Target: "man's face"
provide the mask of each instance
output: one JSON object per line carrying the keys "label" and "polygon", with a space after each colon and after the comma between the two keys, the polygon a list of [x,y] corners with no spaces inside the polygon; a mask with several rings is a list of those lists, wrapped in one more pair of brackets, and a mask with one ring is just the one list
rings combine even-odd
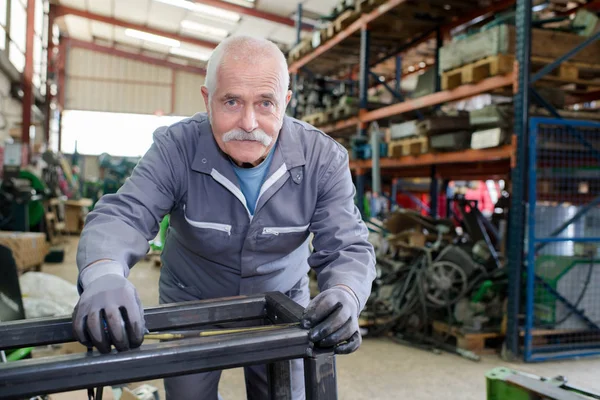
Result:
{"label": "man's face", "polygon": [[215,139],[222,151],[227,154],[238,164],[247,163],[258,165],[271,149],[276,141],[283,122],[284,113],[291,96],[291,92],[286,90],[282,78],[281,69],[275,60],[267,58],[260,67],[250,66],[242,62],[230,58],[218,69],[216,89],[209,101],[208,90],[203,86],[202,92],[208,110]]}

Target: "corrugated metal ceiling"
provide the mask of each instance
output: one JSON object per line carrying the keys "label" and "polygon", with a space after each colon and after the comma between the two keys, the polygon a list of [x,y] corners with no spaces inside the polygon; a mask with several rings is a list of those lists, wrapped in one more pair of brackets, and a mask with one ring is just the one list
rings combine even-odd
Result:
{"label": "corrugated metal ceiling", "polygon": [[[216,28],[227,31],[228,35],[253,35],[271,40],[279,44],[284,50],[293,45],[296,39],[295,28],[267,20],[240,14],[239,22],[229,22],[222,18],[211,18],[185,9],[172,4],[165,4],[164,0],[58,0],[59,4],[88,12],[118,19],[145,26],[214,42],[218,42],[221,38],[182,27],[182,21],[187,20],[201,25],[206,29]],[[204,62],[181,56],[169,55],[170,47],[129,36],[124,28],[103,23],[72,15],[66,15],[63,20],[59,19],[57,23],[62,31],[76,39],[87,41],[94,41],[115,46],[124,45],[142,49],[145,54],[167,59],[179,58],[178,63],[185,62],[189,65],[203,66]],[[248,0],[226,0],[238,4],[244,3],[258,10],[290,18],[294,16],[297,9],[298,0],[254,0],[254,4]],[[307,14],[328,14],[339,0],[303,0],[303,6]],[[182,43],[181,48],[195,52],[205,52],[205,50],[189,44]]]}

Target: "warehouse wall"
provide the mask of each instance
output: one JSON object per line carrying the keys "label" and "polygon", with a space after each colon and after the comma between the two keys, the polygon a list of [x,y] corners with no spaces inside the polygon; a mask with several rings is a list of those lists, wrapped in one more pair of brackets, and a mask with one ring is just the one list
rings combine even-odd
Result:
{"label": "warehouse wall", "polygon": [[205,77],[164,67],[72,47],[68,55],[65,109],[131,113],[152,114],[159,113],[186,116],[205,109],[201,96],[200,89]]}
{"label": "warehouse wall", "polygon": [[175,91],[176,95],[175,100],[175,108],[174,115],[187,116],[192,115],[197,112],[204,112],[206,109],[201,92],[201,88],[204,83],[205,77],[203,76],[186,72],[178,71],[175,76]]}
{"label": "warehouse wall", "polygon": [[4,144],[5,140],[9,137],[11,132],[15,137],[20,137],[21,133],[20,125],[22,118],[22,107],[21,102],[11,97],[10,92],[10,79],[0,70],[0,147]]}

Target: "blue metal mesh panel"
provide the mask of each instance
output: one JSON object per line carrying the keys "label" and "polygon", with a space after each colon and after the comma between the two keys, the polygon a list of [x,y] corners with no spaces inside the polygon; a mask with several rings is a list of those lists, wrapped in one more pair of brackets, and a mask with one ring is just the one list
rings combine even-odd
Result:
{"label": "blue metal mesh panel", "polygon": [[542,118],[532,118],[530,122],[528,208],[526,313],[524,347],[525,360],[530,361],[600,354],[600,123]]}

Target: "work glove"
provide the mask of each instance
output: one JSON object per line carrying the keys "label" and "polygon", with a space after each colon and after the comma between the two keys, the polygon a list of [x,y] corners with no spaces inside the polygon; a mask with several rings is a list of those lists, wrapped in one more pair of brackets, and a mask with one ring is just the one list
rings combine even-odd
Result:
{"label": "work glove", "polygon": [[318,294],[308,305],[304,312],[301,324],[303,328],[310,329],[309,338],[316,346],[323,348],[334,347],[335,354],[349,354],[358,349],[362,341],[359,329],[358,319],[359,307],[357,298],[350,290],[340,286],[334,286]]}
{"label": "work glove", "polygon": [[[143,341],[145,330],[144,311],[135,288],[122,273],[122,269],[118,263],[108,261],[95,264],[86,268],[92,268],[96,271],[89,271],[83,270],[81,280],[83,291],[73,313],[73,322],[74,334],[78,341],[89,347],[94,346],[102,353],[109,353],[113,344],[118,351],[124,351],[139,347]],[[93,277],[87,280],[83,273],[90,273],[87,278]],[[121,273],[110,272],[120,269]]]}

